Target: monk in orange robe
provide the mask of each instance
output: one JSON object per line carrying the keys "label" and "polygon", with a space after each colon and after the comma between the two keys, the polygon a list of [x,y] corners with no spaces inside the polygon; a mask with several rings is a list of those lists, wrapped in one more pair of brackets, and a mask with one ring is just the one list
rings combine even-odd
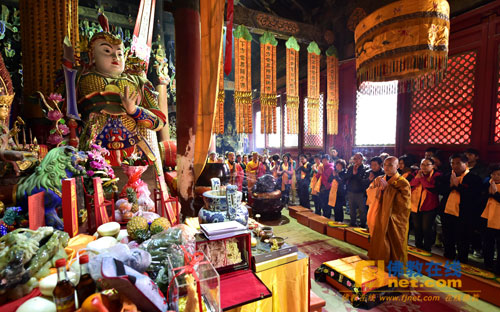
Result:
{"label": "monk in orange robe", "polygon": [[242,191],[243,180],[244,174],[243,170],[240,165],[236,162],[235,161],[235,156],[234,152],[229,152],[227,156],[226,164],[228,167],[230,172],[229,183],[238,187],[238,191]]}
{"label": "monk in orange robe", "polygon": [[259,156],[257,152],[253,152],[252,155],[252,160],[247,163],[246,170],[248,182],[248,188],[250,194],[251,190],[254,185],[255,185],[257,178],[257,172],[259,168],[260,163],[259,158]]}
{"label": "monk in orange robe", "polygon": [[383,260],[386,266],[389,261],[399,261],[405,263],[407,262],[407,242],[409,226],[409,218],[411,210],[411,190],[409,182],[397,172],[398,166],[398,159],[395,157],[388,157],[384,162],[384,170],[386,174],[375,179],[367,190],[368,200],[370,204],[367,221],[370,232],[370,246],[368,252],[368,258],[375,260]]}

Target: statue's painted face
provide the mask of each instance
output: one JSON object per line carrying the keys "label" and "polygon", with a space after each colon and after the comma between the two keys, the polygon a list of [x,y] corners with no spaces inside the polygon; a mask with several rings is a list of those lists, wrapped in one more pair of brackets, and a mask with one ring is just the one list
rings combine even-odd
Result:
{"label": "statue's painted face", "polygon": [[9,106],[6,104],[0,104],[0,121],[3,121],[7,119],[9,111]]}
{"label": "statue's painted face", "polygon": [[94,45],[93,56],[96,70],[101,73],[108,76],[113,77],[118,77],[123,73],[125,66],[124,46],[121,44],[116,45],[108,42],[104,39],[97,39]]}

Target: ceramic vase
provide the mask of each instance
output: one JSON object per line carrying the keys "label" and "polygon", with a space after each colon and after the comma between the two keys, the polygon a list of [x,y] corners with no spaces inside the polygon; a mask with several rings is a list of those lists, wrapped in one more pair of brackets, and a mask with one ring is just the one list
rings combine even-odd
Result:
{"label": "ceramic vase", "polygon": [[242,194],[241,192],[237,191],[237,187],[232,185],[228,185],[225,191],[215,190],[208,191],[203,193],[204,207],[200,210],[198,215],[200,223],[214,223],[234,220],[246,226],[248,222],[248,211],[246,207],[241,204]]}

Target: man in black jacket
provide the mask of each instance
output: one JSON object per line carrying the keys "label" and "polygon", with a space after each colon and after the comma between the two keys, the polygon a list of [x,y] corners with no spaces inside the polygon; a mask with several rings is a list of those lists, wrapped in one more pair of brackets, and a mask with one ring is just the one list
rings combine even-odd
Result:
{"label": "man in black jacket", "polygon": [[367,212],[366,199],[366,189],[364,181],[367,177],[368,166],[363,165],[364,157],[362,153],[356,153],[353,157],[354,164],[349,167],[346,174],[345,179],[347,186],[347,198],[350,210],[350,226],[357,227],[357,215],[358,209],[360,214],[360,227],[366,227],[366,216]]}
{"label": "man in black jacket", "polygon": [[458,258],[460,262],[467,263],[471,234],[480,221],[480,215],[482,211],[482,206],[478,203],[481,195],[482,182],[480,177],[471,172],[467,168],[467,157],[461,153],[455,153],[450,158],[450,162],[452,169],[451,173],[446,174],[442,181],[444,182],[439,187],[440,193],[444,196],[442,200],[445,204],[443,223],[443,234],[445,251],[444,256],[449,259],[453,260],[456,256],[456,249],[458,249]]}
{"label": "man in black jacket", "polygon": [[384,175],[385,173],[382,167],[383,161],[381,157],[379,156],[375,156],[377,157],[373,157],[370,161],[370,169],[366,172],[366,176],[364,180],[364,188],[365,190],[369,187],[371,183],[376,177]]}
{"label": "man in black jacket", "polygon": [[297,187],[297,191],[299,199],[300,205],[306,208],[310,208],[309,191],[309,186],[311,178],[311,164],[309,164],[305,155],[301,154],[299,158],[299,166],[296,170]]}

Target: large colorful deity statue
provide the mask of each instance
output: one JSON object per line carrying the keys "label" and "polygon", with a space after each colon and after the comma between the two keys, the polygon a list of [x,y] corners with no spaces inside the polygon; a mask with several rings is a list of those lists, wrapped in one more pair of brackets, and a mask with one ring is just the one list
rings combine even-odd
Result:
{"label": "large colorful deity statue", "polygon": [[160,110],[158,106],[157,94],[152,84],[137,70],[137,66],[133,66],[126,70],[126,53],[122,40],[110,33],[106,18],[101,22],[104,31],[94,35],[89,42],[89,58],[90,64],[79,74],[76,84],[77,88],[78,110],[84,123],[84,129],[80,141],[80,148],[85,149],[92,143],[96,143],[110,150],[109,160],[113,166],[120,165],[124,152],[129,156],[137,146],[144,152],[151,161],[156,161],[158,147],[155,131],[161,130],[165,123],[165,116]]}
{"label": "large colorful deity statue", "polygon": [[14,98],[14,93],[11,78],[0,53],[0,131],[0,135],[7,134],[9,129],[9,121],[11,105]]}

